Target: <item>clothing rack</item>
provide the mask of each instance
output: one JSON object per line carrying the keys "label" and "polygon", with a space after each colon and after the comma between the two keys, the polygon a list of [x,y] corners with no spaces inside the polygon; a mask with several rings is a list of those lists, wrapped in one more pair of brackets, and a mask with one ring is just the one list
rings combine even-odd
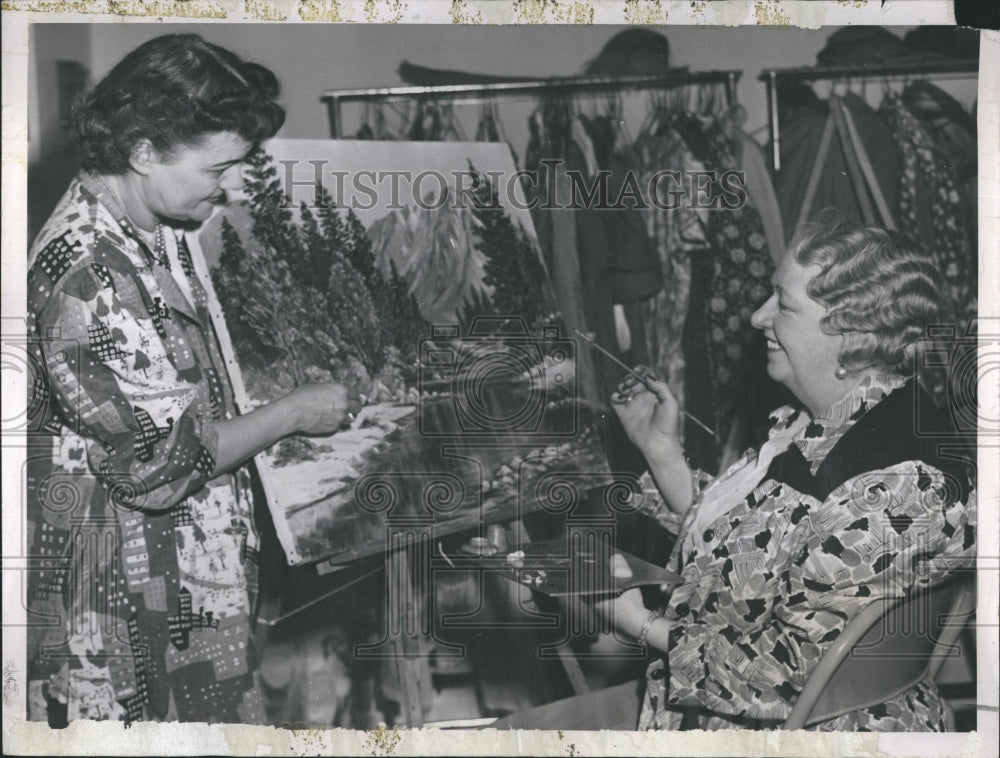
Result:
{"label": "clothing rack", "polygon": [[840,80],[848,81],[857,80],[886,80],[892,78],[903,78],[908,79],[932,76],[936,78],[967,78],[971,75],[978,76],[979,66],[978,58],[923,61],[895,61],[876,64],[865,63],[853,65],[803,67],[780,69],[765,69],[758,78],[767,84],[769,123],[772,146],[774,171],[780,170],[780,135],[778,89],[778,82],[793,80],[805,82]]}
{"label": "clothing rack", "polygon": [[447,100],[453,102],[475,102],[500,96],[576,94],[582,92],[603,92],[670,89],[697,84],[725,84],[728,104],[735,103],[737,84],[743,72],[736,70],[718,70],[699,72],[681,70],[663,75],[629,77],[575,77],[468,84],[428,86],[413,86],[343,90],[327,90],[319,98],[327,104],[331,138],[342,138],[341,104],[345,102],[371,102],[409,99],[416,100]]}

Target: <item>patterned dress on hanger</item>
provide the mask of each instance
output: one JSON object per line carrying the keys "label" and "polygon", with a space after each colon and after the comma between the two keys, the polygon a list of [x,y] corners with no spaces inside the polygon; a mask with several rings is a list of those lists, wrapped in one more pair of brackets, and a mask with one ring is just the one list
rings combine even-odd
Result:
{"label": "patterned dress on hanger", "polygon": [[926,130],[895,93],[888,93],[882,104],[881,111],[889,123],[896,138],[902,166],[899,184],[899,228],[906,230],[925,243],[938,262],[938,268],[945,282],[946,294],[956,317],[961,319],[960,329],[964,328],[964,322],[977,314],[977,266],[974,244],[963,221],[966,210],[962,207],[963,198],[955,172]]}
{"label": "patterned dress on hanger", "polygon": [[681,345],[688,308],[691,272],[690,256],[707,254],[708,242],[706,238],[708,211],[695,208],[693,178],[696,173],[705,171],[705,165],[697,160],[680,135],[670,128],[659,134],[642,134],[635,143],[636,162],[640,167],[640,185],[646,192],[659,172],[669,170],[682,172],[680,185],[668,179],[659,180],[660,205],[668,205],[670,199],[667,193],[675,190],[680,193],[674,207],[658,208],[649,197],[643,197],[647,209],[644,213],[649,237],[660,259],[665,285],[658,295],[644,303],[647,349],[652,368],[668,385],[677,398],[684,398],[685,359]]}

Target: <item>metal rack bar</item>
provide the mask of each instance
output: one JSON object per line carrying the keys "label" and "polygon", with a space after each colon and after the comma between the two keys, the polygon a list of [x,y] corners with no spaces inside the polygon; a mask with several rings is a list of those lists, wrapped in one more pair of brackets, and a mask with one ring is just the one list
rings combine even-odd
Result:
{"label": "metal rack bar", "polygon": [[550,78],[536,80],[435,86],[414,86],[325,91],[319,98],[327,104],[331,138],[339,138],[342,123],[341,104],[345,102],[387,101],[403,99],[447,99],[455,102],[476,101],[489,96],[537,95],[542,93],[569,94],[585,91],[611,91],[673,88],[701,84],[723,84],[726,88],[727,99],[731,104],[736,98],[736,89],[743,72],[735,69],[699,72],[681,71],[663,75],[631,77],[584,77]]}
{"label": "metal rack bar", "polygon": [[885,62],[876,64],[863,63],[850,65],[803,67],[764,70],[758,78],[766,83],[769,108],[769,120],[774,170],[780,170],[780,134],[778,92],[779,80],[796,80],[806,82],[860,79],[868,80],[875,79],[932,77],[937,78],[967,78],[971,76],[978,76],[979,66],[978,58],[946,60]]}

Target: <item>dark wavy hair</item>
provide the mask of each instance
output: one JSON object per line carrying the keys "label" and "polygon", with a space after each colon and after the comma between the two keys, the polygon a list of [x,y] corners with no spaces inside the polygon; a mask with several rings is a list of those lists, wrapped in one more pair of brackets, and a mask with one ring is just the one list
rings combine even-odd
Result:
{"label": "dark wavy hair", "polygon": [[86,168],[109,174],[122,173],[128,169],[131,152],[140,139],[148,139],[157,150],[168,154],[178,147],[195,145],[207,135],[220,132],[232,132],[253,143],[272,137],[284,123],[285,111],[276,101],[280,88],[277,78],[270,70],[258,64],[241,60],[238,56],[193,34],[175,34],[158,37],[143,44],[124,57],[98,85],[77,104],[74,110],[74,121]]}
{"label": "dark wavy hair", "polygon": [[851,371],[872,367],[888,373],[907,375],[914,371],[914,354],[917,342],[925,335],[926,328],[943,316],[942,281],[932,256],[908,236],[876,227],[864,227],[851,224],[838,215],[824,214],[819,222],[806,225],[788,246],[799,265],[817,264],[822,270],[806,285],[809,296],[826,307],[827,312],[820,323],[825,332],[844,335],[844,343],[839,356],[840,364]]}

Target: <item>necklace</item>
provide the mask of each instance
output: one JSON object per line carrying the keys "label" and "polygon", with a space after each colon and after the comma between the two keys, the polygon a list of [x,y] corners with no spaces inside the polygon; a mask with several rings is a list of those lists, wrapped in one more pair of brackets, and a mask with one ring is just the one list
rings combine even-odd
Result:
{"label": "necklace", "polygon": [[155,258],[162,263],[166,258],[166,247],[163,224],[158,223],[154,233],[149,233],[137,224],[130,214],[126,205],[121,197],[111,185],[107,183],[101,175],[93,171],[87,171],[97,183],[114,199],[121,209],[128,223],[148,249],[152,251]]}

